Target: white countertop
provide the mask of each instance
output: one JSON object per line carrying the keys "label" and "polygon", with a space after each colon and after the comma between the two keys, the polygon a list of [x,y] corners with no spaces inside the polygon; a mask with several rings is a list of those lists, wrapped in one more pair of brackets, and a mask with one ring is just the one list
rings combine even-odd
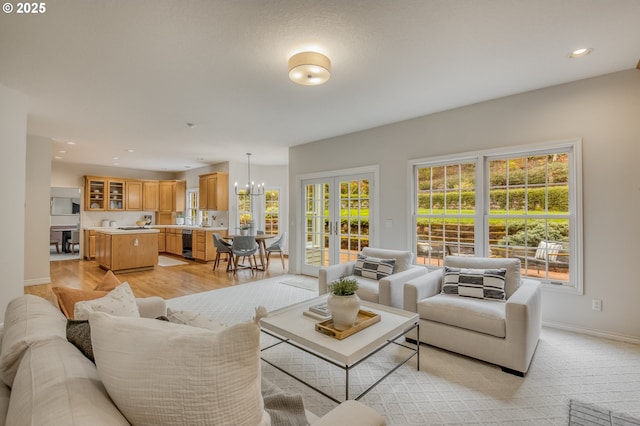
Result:
{"label": "white countertop", "polygon": [[159,229],[144,228],[130,229],[120,229],[116,227],[110,228],[102,227],[100,228],[95,228],[96,231],[101,233],[113,235],[126,234],[157,233],[160,233]]}
{"label": "white countertop", "polygon": [[[189,229],[194,230],[217,231],[228,230],[228,227],[204,227],[198,226],[176,225],[151,225],[144,228],[140,228],[140,230],[149,229],[153,229],[157,230],[163,228],[168,228]],[[120,227],[137,226],[135,225],[120,225],[117,227],[85,227],[82,229],[99,231],[112,230],[116,230]]]}

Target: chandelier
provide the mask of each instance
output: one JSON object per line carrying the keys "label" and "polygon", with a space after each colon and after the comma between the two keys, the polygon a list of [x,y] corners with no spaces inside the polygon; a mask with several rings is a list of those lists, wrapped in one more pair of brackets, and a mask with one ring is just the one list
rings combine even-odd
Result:
{"label": "chandelier", "polygon": [[250,159],[252,154],[247,152],[247,157],[248,167],[247,165],[248,172],[248,176],[247,183],[244,188],[239,189],[237,181],[234,183],[236,195],[243,195],[260,196],[264,194],[264,183],[256,184],[251,179]]}

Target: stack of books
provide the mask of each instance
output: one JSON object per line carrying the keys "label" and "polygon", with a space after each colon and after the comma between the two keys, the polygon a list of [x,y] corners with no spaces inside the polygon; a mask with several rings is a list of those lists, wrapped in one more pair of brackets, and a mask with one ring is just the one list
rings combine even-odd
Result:
{"label": "stack of books", "polygon": [[308,310],[304,311],[303,314],[312,318],[323,321],[331,318],[331,314],[329,310],[326,302],[324,302],[319,304],[310,306]]}

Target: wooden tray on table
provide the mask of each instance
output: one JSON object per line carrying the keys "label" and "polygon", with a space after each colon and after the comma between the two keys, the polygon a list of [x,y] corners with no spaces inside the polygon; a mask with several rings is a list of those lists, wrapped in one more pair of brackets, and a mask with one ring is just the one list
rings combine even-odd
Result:
{"label": "wooden tray on table", "polygon": [[319,332],[335,338],[341,340],[362,330],[380,321],[381,319],[380,315],[369,311],[359,310],[356,320],[351,328],[344,330],[338,330],[334,328],[333,321],[334,320],[330,319],[315,324],[315,329]]}

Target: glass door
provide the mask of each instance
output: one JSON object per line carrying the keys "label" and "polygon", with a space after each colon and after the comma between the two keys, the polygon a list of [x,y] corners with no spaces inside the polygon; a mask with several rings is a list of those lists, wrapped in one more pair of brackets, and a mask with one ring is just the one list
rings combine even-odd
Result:
{"label": "glass door", "polygon": [[370,191],[373,180],[373,174],[369,173],[339,176],[324,178],[304,180],[302,183],[305,218],[302,274],[317,275],[319,267],[355,260],[362,248],[368,246],[371,235],[369,223],[372,219]]}

